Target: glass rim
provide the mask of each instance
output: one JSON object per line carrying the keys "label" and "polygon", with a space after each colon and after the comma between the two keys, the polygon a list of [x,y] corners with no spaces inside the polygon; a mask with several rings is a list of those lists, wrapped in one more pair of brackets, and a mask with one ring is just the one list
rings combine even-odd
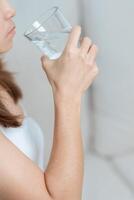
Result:
{"label": "glass rim", "polygon": [[29,27],[32,27],[33,23],[36,21],[40,20],[42,17],[43,16],[49,12],[50,10],[52,12],[47,18],[42,21],[42,23],[43,23],[53,16],[57,11],[57,10],[61,9],[57,6],[54,6],[50,8],[45,11],[30,24],[24,33],[24,37],[25,35],[26,37],[31,34],[37,30],[41,27],[41,23],[37,28],[35,28],[29,32],[27,31],[31,28]]}

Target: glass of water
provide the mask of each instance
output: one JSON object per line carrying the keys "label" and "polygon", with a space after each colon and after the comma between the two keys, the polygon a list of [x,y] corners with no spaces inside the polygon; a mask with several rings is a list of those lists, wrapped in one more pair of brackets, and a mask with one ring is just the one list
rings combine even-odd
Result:
{"label": "glass of water", "polygon": [[27,38],[41,50],[41,52],[48,56],[51,59],[55,59],[59,57],[62,53],[65,47],[66,41],[67,43],[68,36],[71,31],[72,27],[68,20],[65,18],[62,12],[59,8],[60,7],[52,7],[44,13],[37,19],[33,22],[31,26],[24,32],[24,36]]}

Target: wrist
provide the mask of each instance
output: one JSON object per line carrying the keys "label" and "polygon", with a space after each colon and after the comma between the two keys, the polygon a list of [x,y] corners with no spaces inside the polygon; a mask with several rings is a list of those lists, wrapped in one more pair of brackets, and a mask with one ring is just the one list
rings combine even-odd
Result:
{"label": "wrist", "polygon": [[73,109],[77,111],[77,109],[80,113],[81,101],[81,96],[79,95],[74,96],[64,95],[58,92],[57,93],[53,93],[54,101],[54,103],[56,107],[60,107],[62,110],[62,108],[68,110],[73,110]]}

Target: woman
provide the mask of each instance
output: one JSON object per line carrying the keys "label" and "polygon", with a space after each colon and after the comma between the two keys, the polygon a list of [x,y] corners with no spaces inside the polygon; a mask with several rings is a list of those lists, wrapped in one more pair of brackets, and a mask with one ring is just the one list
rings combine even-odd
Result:
{"label": "woman", "polygon": [[[4,66],[1,62],[0,75],[0,122],[1,126],[0,137],[0,199],[5,200],[80,200],[82,194],[83,172],[83,150],[80,123],[80,107],[82,95],[91,84],[95,78],[98,72],[98,68],[95,62],[97,52],[97,48],[88,37],[84,37],[79,48],[77,47],[81,32],[81,26],[75,26],[69,36],[67,44],[61,57],[56,60],[49,60],[46,56],[42,56],[41,59],[43,69],[46,73],[49,81],[51,85],[54,99],[55,116],[54,131],[53,144],[49,162],[45,171],[41,170],[39,166],[28,156],[18,147],[14,143],[11,138],[6,137],[6,133],[10,134],[14,129],[15,137],[21,137],[21,132],[24,128],[23,124],[26,119],[22,108],[19,104],[19,100],[22,96],[21,90],[19,89],[10,73],[6,71]],[[0,54],[7,52],[12,48],[14,35],[15,35],[15,26],[12,19],[15,15],[15,11],[6,0],[0,0]],[[33,122],[27,121],[27,124]],[[32,126],[34,132],[34,126]]]}

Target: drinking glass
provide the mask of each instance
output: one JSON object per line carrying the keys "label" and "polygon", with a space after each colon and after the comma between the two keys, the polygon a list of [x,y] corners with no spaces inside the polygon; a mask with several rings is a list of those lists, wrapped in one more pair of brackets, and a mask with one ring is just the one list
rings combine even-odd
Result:
{"label": "drinking glass", "polygon": [[72,27],[68,20],[65,17],[59,7],[55,6],[49,9],[33,22],[28,29],[24,32],[24,36],[39,48],[43,54],[47,55],[50,59],[55,59],[59,57],[62,53],[65,47],[66,41],[67,43],[68,36],[71,31]]}

